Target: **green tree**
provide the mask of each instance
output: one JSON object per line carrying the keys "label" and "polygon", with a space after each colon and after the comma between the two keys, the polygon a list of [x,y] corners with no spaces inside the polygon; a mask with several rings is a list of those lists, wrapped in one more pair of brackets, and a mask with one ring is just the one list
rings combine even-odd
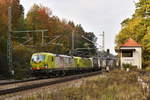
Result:
{"label": "green tree", "polygon": [[148,46],[149,44],[148,42],[150,30],[149,31],[150,23],[150,1],[148,0],[139,0],[138,4],[137,2],[136,4],[136,8],[135,12],[132,17],[133,18],[128,18],[126,19],[121,23],[122,27],[119,33],[116,37],[116,45],[119,46],[119,45],[124,43],[128,38],[132,38],[143,46],[143,58],[146,60],[150,60],[150,59],[147,55],[146,53],[150,52],[149,50],[150,50]]}
{"label": "green tree", "polygon": [[145,60],[149,60],[150,58],[149,54],[150,56],[150,33],[148,34],[147,34],[143,37],[142,42],[143,48],[144,50],[143,55],[144,53],[144,58]]}

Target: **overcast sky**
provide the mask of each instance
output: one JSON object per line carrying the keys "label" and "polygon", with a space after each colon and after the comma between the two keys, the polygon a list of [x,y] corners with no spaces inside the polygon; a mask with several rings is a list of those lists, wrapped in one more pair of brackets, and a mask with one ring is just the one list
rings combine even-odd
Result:
{"label": "overcast sky", "polygon": [[53,14],[57,16],[62,19],[63,18],[70,20],[75,22],[75,24],[81,24],[85,30],[85,31],[90,32],[94,32],[98,38],[98,41],[97,41],[101,46],[101,38],[100,34],[101,34],[103,30],[105,33],[105,49],[110,49],[111,53],[115,53],[114,49],[115,43],[115,37],[118,33],[121,27],[120,24],[125,18],[131,17],[135,10],[135,6],[134,2],[136,1],[137,2],[139,0],[21,0],[21,4],[24,6],[25,10],[25,15],[34,3],[43,5],[50,8],[52,10]]}

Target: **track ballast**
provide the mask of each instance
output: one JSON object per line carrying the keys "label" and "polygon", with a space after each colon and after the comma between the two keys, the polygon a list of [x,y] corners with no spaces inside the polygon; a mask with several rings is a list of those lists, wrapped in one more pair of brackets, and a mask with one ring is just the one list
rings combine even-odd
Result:
{"label": "track ballast", "polygon": [[29,85],[19,86],[21,87],[12,88],[8,89],[0,90],[0,96],[8,94],[11,94],[24,91],[33,89],[40,88],[45,86],[49,86],[52,85],[66,82],[75,80],[80,79],[85,77],[97,75],[102,73],[102,71],[95,71],[97,72],[86,73],[77,75],[73,75],[59,78],[55,79],[51,81],[39,83]]}

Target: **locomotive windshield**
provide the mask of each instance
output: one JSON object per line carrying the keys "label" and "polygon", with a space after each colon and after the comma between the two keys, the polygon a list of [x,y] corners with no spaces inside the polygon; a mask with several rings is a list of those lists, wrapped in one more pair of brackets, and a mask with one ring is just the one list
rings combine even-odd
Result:
{"label": "locomotive windshield", "polygon": [[40,62],[44,61],[45,57],[44,55],[33,55],[32,57],[32,61],[35,62]]}

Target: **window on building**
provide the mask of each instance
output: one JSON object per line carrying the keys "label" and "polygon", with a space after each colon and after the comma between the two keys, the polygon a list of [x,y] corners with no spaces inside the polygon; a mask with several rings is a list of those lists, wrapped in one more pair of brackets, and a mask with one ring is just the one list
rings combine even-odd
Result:
{"label": "window on building", "polygon": [[122,57],[133,57],[133,51],[122,51]]}

